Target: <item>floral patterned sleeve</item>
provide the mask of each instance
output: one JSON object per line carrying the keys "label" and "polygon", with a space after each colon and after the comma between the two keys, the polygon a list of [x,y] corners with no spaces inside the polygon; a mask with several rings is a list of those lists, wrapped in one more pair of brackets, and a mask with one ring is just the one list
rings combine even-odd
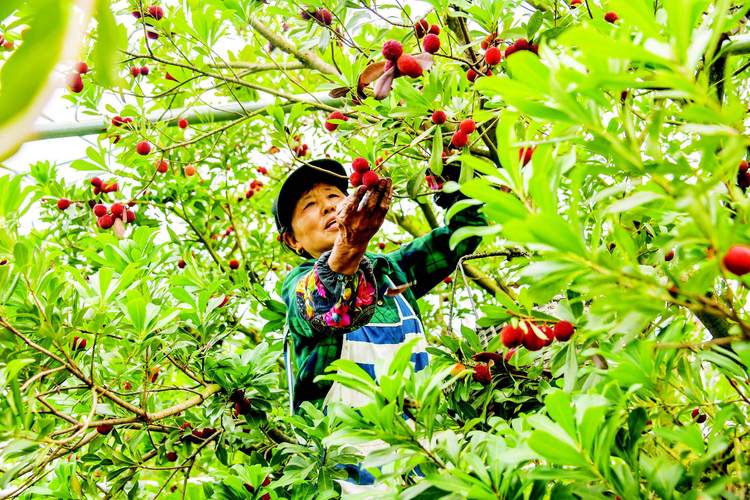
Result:
{"label": "floral patterned sleeve", "polygon": [[328,264],[329,251],[323,254],[316,260],[312,269],[300,277],[295,288],[297,309],[301,316],[309,326],[313,333],[321,334],[332,333],[348,333],[368,323],[375,312],[377,300],[377,285],[369,259],[363,256],[357,271],[351,276],[340,274],[331,270]]}

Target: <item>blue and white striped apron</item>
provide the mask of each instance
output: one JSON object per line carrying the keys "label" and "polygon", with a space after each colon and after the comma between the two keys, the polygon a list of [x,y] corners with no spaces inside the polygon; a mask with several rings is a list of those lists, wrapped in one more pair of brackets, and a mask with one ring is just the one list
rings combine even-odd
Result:
{"label": "blue and white striped apron", "polygon": [[[404,343],[417,339],[412,348],[411,360],[415,372],[421,371],[429,364],[429,356],[426,350],[427,344],[421,321],[410,304],[400,293],[393,297],[397,305],[399,317],[396,323],[371,323],[344,335],[340,358],[354,361],[375,380],[379,379],[380,374],[376,373],[376,364],[386,359],[386,367]],[[326,406],[333,401],[345,403],[353,407],[364,406],[372,401],[369,397],[359,392],[334,382],[323,401]],[[355,471],[359,473],[359,482],[352,480],[340,482],[343,493],[355,493],[367,490],[360,485],[373,485],[375,477],[358,465]],[[371,452],[388,446],[384,441],[374,441],[373,442],[354,445],[365,457]],[[285,360],[287,368],[288,383],[293,384],[293,379],[284,341]],[[386,276],[389,286],[395,287],[390,279]],[[294,399],[290,384],[290,401]]]}

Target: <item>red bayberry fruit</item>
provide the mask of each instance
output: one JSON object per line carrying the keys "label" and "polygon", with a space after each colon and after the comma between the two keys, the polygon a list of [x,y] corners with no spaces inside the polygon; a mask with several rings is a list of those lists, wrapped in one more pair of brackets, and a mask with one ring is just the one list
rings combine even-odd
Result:
{"label": "red bayberry fruit", "polygon": [[541,349],[545,344],[545,340],[539,337],[533,330],[531,326],[527,322],[527,330],[524,334],[522,341],[523,346],[532,351],[537,351]]}
{"label": "red bayberry fruit", "polygon": [[184,259],[180,259],[177,264],[178,268],[183,269],[186,267],[186,263]]}
{"label": "red bayberry fruit", "polygon": [[84,62],[79,62],[74,65],[74,70],[80,74],[84,74],[88,73],[89,69],[87,64]]}
{"label": "red bayberry fruit", "polygon": [[113,428],[114,427],[110,424],[101,424],[96,427],[96,431],[100,434],[105,435],[109,434]]}
{"label": "red bayberry fruit", "polygon": [[501,331],[501,339],[504,346],[510,348],[519,346],[522,344],[524,333],[522,329],[511,325],[506,325]]}
{"label": "red bayberry fruit", "polygon": [[488,65],[493,66],[498,64],[501,60],[502,56],[502,52],[496,47],[491,47],[486,50],[485,56],[485,61]]}
{"label": "red bayberry fruit", "polygon": [[459,130],[465,134],[468,135],[472,133],[476,130],[476,125],[473,119],[466,119],[461,122],[459,126]]}
{"label": "red bayberry fruit", "polygon": [[131,76],[136,77],[138,77],[140,74],[140,68],[136,66],[134,66],[130,68],[130,72]]}
{"label": "red bayberry fruit", "polygon": [[440,125],[445,123],[447,119],[446,113],[444,111],[440,110],[435,110],[432,114],[431,119],[434,124]]}
{"label": "red bayberry fruit", "polygon": [[439,25],[433,24],[430,26],[429,33],[436,35],[439,35],[440,33],[440,27],[438,26]]}
{"label": "red bayberry fruit", "polygon": [[136,152],[141,155],[147,155],[150,153],[151,149],[151,144],[147,141],[142,141],[137,144],[136,148]]}
{"label": "red bayberry fruit", "polygon": [[562,320],[556,323],[554,327],[553,332],[555,339],[561,342],[568,341],[572,336],[575,331],[574,326],[570,322]]}
{"label": "red bayberry fruit", "polygon": [[101,204],[96,204],[93,208],[93,213],[96,215],[94,216],[101,217],[108,213],[106,212],[108,211],[105,205]]}
{"label": "red bayberry fruit", "polygon": [[392,61],[396,61],[403,53],[403,46],[399,41],[395,40],[388,40],[383,44],[382,53],[383,57],[388,60]]}
{"label": "red bayberry fruit", "polygon": [[228,264],[230,269],[234,270],[238,269],[240,265],[239,261],[235,259],[231,259]]}
{"label": "red bayberry fruit", "polygon": [[546,346],[550,345],[553,341],[555,337],[554,335],[553,328],[547,325],[544,325],[539,328],[546,337],[546,339],[544,342],[544,346]]}
{"label": "red bayberry fruit", "polygon": [[114,117],[113,117],[111,122],[113,126],[119,127],[126,123],[124,119],[120,116],[118,115]]}
{"label": "red bayberry fruit", "polygon": [[132,223],[135,221],[136,217],[135,211],[127,210],[125,216],[126,214],[126,222],[128,223]]}
{"label": "red bayberry fruit", "polygon": [[727,252],[722,261],[728,271],[736,275],[741,276],[750,273],[750,247],[743,245],[734,245]]}
{"label": "red bayberry fruit", "polygon": [[102,191],[106,193],[118,191],[119,187],[118,182],[113,183],[102,186]]}
{"label": "red bayberry fruit", "polygon": [[174,451],[170,451],[166,453],[166,458],[168,461],[173,462],[177,460],[178,456],[176,452]]}
{"label": "red bayberry fruit", "polygon": [[70,90],[75,93],[79,93],[83,90],[84,86],[82,79],[80,74],[76,73],[70,73],[67,78],[67,85]]}
{"label": "red bayberry fruit", "polygon": [[473,379],[481,384],[486,385],[491,382],[491,373],[490,368],[487,364],[483,363],[478,363],[474,368]]}
{"label": "red bayberry fruit", "polygon": [[139,19],[141,18],[141,14],[140,11],[136,10],[135,10],[130,13],[137,19]]}
{"label": "red bayberry fruit", "polygon": [[269,485],[271,481],[271,480],[270,476],[266,476],[264,480],[261,485],[262,486],[264,487]]}
{"label": "red bayberry fruit", "polygon": [[465,133],[458,129],[454,134],[451,139],[451,143],[454,147],[461,148],[465,147],[468,142],[468,137]]}
{"label": "red bayberry fruit", "polygon": [[85,338],[81,338],[77,336],[74,336],[72,343],[72,350],[77,351],[85,350],[87,343],[86,339]]}
{"label": "red bayberry fruit", "polygon": [[582,4],[583,0],[570,0],[570,6],[571,8],[575,8]]}
{"label": "red bayberry fruit", "polygon": [[150,70],[148,66],[142,66],[140,69],[140,74],[143,76],[147,76],[150,72]]}
{"label": "red bayberry fruit", "polygon": [[362,175],[362,184],[369,188],[377,184],[380,178],[376,172],[370,170]]}
{"label": "red bayberry fruit", "polygon": [[371,170],[369,170],[362,175],[362,183],[366,187],[370,188],[376,184],[377,184],[380,179],[379,175]]}
{"label": "red bayberry fruit", "polygon": [[471,68],[467,71],[466,76],[467,78],[470,82],[474,82],[479,75],[478,74],[473,68]]}
{"label": "red bayberry fruit", "polygon": [[383,242],[379,242],[378,245],[379,249],[382,250],[386,248],[386,244]]}
{"label": "red bayberry fruit", "polygon": [[[330,120],[337,120],[348,121],[348,117],[339,111],[335,111],[329,114],[328,118],[325,123],[324,126],[329,132],[333,132],[338,128],[339,124],[331,122]],[[304,156],[303,154],[298,156]]]}
{"label": "red bayberry fruit", "polygon": [[361,174],[357,172],[353,172],[349,177],[350,184],[354,187],[357,187],[362,184],[362,174]]}
{"label": "red bayberry fruit", "polygon": [[438,36],[434,34],[429,34],[424,37],[423,44],[424,51],[433,54],[438,52],[440,48],[440,40]]}
{"label": "red bayberry fruit", "polygon": [[64,198],[60,198],[57,202],[57,208],[62,211],[66,210],[71,205],[71,201],[68,199]]}
{"label": "red bayberry fruit", "polygon": [[156,368],[152,368],[149,379],[151,383],[155,383],[156,379],[157,380],[159,373],[159,368],[155,367]]}
{"label": "red bayberry fruit", "polygon": [[184,129],[188,127],[188,120],[184,118],[180,118],[178,121],[178,126],[179,128]]}
{"label": "red bayberry fruit", "polygon": [[422,75],[423,70],[415,58],[409,55],[404,54],[399,57],[396,63],[399,71],[401,74],[414,78],[416,78]]}
{"label": "red bayberry fruit", "polygon": [[123,389],[126,390],[130,390],[132,389],[132,385],[129,381],[125,381],[123,384]]}
{"label": "red bayberry fruit", "polygon": [[189,428],[192,428],[192,426],[190,422],[185,422],[180,425],[180,430],[184,431],[185,430]]}
{"label": "red bayberry fruit", "polygon": [[196,168],[191,164],[190,164],[186,166],[184,170],[184,174],[188,177],[190,177],[196,174]]}
{"label": "red bayberry fruit", "polygon": [[111,205],[110,210],[111,214],[116,218],[122,218],[123,215],[125,211],[125,206],[119,203],[115,203]]}
{"label": "red bayberry fruit", "polygon": [[531,161],[534,149],[533,147],[522,147],[519,151],[519,160],[521,160],[523,165],[525,166],[527,164]]}
{"label": "red bayberry fruit", "polygon": [[530,46],[530,44],[528,40],[524,38],[518,38],[514,43],[514,44],[517,48],[517,50],[528,50]]}
{"label": "red bayberry fruit", "polygon": [[746,173],[748,170],[750,166],[750,165],[747,160],[742,160],[739,164],[739,172],[742,173]]}
{"label": "red bayberry fruit", "polygon": [[306,21],[311,19],[312,17],[311,13],[309,11],[305,10],[300,10],[299,13],[301,19]]}
{"label": "red bayberry fruit", "polygon": [[358,173],[363,174],[369,170],[370,170],[370,165],[368,160],[362,157],[358,157],[353,160],[352,165],[353,170]]}
{"label": "red bayberry fruit", "polygon": [[164,15],[164,11],[162,7],[161,6],[157,6],[153,5],[155,6],[149,6],[148,9],[148,16],[153,18],[156,20],[160,20],[162,19]]}
{"label": "red bayberry fruit", "polygon": [[664,260],[668,262],[674,259],[675,253],[674,249],[671,250],[665,254],[664,259]]}
{"label": "red bayberry fruit", "polygon": [[605,21],[610,23],[614,23],[619,19],[618,15],[614,12],[610,11],[611,12],[607,12],[604,16]]}
{"label": "red bayberry fruit", "polygon": [[104,215],[98,218],[97,222],[100,228],[105,230],[111,228],[114,223],[114,219],[111,215],[107,214]]}
{"label": "red bayberry fruit", "polygon": [[167,172],[169,168],[169,165],[167,161],[162,159],[163,160],[158,160],[156,163],[156,168],[157,172],[162,173],[162,174]]}
{"label": "red bayberry fruit", "polygon": [[429,24],[424,18],[420,20],[415,24],[415,29],[417,37],[421,38],[428,32],[429,28]]}
{"label": "red bayberry fruit", "polygon": [[314,16],[319,22],[327,26],[331,26],[333,17],[331,12],[325,8],[319,8],[316,12]]}
{"label": "red bayberry fruit", "polygon": [[260,174],[265,175],[267,174],[267,169],[265,167],[261,166],[257,168],[257,170]]}

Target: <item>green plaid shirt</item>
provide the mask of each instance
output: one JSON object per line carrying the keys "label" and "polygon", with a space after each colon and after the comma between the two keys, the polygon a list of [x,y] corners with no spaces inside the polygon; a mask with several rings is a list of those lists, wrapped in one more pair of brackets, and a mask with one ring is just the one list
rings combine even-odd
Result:
{"label": "green plaid shirt", "polygon": [[384,254],[366,252],[358,271],[350,277],[330,271],[327,262],[330,252],[323,253],[318,259],[309,259],[291,271],[284,281],[281,294],[287,306],[286,320],[292,337],[295,357],[294,404],[295,411],[303,401],[312,401],[319,409],[332,383],[328,381],[314,382],[316,376],[322,374],[328,365],[340,357],[343,335],[371,321],[381,323],[397,322],[399,318],[395,299],[384,295],[387,285],[384,276],[388,276],[395,285],[414,283],[402,294],[421,318],[417,300],[437,285],[453,272],[462,256],[473,253],[482,239],[476,236],[462,240],[453,251],[449,247],[450,236],[463,226],[486,226],[486,218],[475,205],[455,214],[448,225],[437,228],[390,253]]}

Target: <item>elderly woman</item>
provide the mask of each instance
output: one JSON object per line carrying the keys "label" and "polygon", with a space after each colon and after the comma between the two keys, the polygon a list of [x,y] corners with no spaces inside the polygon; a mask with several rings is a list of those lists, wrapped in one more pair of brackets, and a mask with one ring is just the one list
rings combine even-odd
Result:
{"label": "elderly woman", "polygon": [[[479,236],[465,239],[452,251],[449,247],[450,236],[462,226],[486,226],[486,221],[474,205],[455,214],[449,223],[386,254],[366,252],[368,245],[383,223],[392,200],[391,179],[382,179],[369,189],[362,185],[347,195],[347,173],[339,162],[323,159],[309,162],[293,171],[284,182],[272,209],[283,244],[307,260],[290,272],[283,283],[282,294],[287,306],[286,327],[292,338],[295,358],[294,377],[286,355],[292,412],[296,412],[303,401],[310,401],[321,409],[334,400],[356,407],[369,403],[365,395],[336,383],[314,380],[336,359],[353,360],[377,381],[376,363],[383,360],[387,363],[404,343],[416,338],[411,357],[415,372],[424,369],[429,361],[417,300],[446,278],[455,268],[461,257],[472,252],[480,242]],[[349,481],[358,484],[373,484],[374,477],[361,467]],[[435,201],[446,209],[460,194],[437,193]]]}

